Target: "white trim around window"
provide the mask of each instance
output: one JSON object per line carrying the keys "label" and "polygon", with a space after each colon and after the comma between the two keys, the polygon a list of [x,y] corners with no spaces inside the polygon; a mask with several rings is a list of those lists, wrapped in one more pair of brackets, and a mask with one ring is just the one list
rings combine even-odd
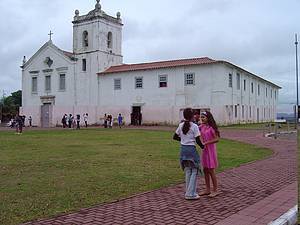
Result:
{"label": "white trim around window", "polygon": [[184,74],[185,82],[185,86],[191,85],[195,85],[195,73],[186,73]]}
{"label": "white trim around window", "polygon": [[32,76],[31,79],[31,93],[33,94],[37,94],[38,92],[38,77],[36,76]]}
{"label": "white trim around window", "polygon": [[45,92],[51,92],[51,75],[45,75]]}
{"label": "white trim around window", "polygon": [[143,77],[141,76],[139,77],[135,77],[135,89],[142,89],[143,87]]}
{"label": "white trim around window", "polygon": [[64,73],[60,73],[58,76],[58,83],[59,87],[58,85],[59,89],[57,90],[62,91],[66,91],[66,74]]}
{"label": "white trim around window", "polygon": [[115,79],[114,80],[114,90],[121,90],[121,78],[117,78]]}
{"label": "white trim around window", "polygon": [[161,88],[166,88],[168,85],[168,75],[159,75],[158,78],[158,87]]}

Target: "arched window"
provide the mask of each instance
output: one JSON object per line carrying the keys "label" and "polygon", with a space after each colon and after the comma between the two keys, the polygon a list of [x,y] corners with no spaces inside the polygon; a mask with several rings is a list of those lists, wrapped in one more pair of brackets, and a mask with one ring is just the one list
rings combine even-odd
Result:
{"label": "arched window", "polygon": [[85,31],[83,33],[83,45],[84,47],[88,47],[88,33],[89,32]]}
{"label": "arched window", "polygon": [[107,46],[108,48],[112,48],[112,32],[108,32],[107,39]]}

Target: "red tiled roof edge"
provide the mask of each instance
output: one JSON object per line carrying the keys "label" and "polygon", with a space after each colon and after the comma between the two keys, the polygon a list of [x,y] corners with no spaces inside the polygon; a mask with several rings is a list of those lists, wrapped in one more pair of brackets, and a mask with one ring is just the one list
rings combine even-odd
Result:
{"label": "red tiled roof edge", "polygon": [[68,57],[72,60],[76,59],[75,58],[74,53],[63,50],[60,49],[64,55]]}
{"label": "red tiled roof edge", "polygon": [[145,63],[133,64],[124,64],[116,66],[113,66],[102,72],[98,73],[98,75],[102,75],[111,73],[115,73],[132,71],[145,70],[149,70],[163,68],[176,67],[181,66],[194,65],[207,64],[214,63],[218,62],[207,57],[202,57],[204,58],[200,58],[182,59],[176,60],[162,61]]}
{"label": "red tiled roof edge", "polygon": [[244,69],[229,62],[222,60],[214,60],[207,57],[204,57],[200,58],[182,59],[176,60],[162,61],[145,63],[133,64],[124,64],[116,66],[113,66],[102,72],[96,74],[101,75],[103,75],[112,73],[127,72],[145,70],[150,70],[164,68],[177,67],[181,66],[196,65],[210,64],[217,63],[221,63],[229,65],[237,68],[252,75],[257,78],[262,80],[275,86],[280,89],[281,89],[281,87],[271,82]]}

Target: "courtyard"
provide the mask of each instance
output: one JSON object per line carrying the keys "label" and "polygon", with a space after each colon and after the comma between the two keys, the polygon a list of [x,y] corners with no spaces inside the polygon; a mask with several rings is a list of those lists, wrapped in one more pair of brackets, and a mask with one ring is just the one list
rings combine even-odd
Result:
{"label": "courtyard", "polygon": [[[183,183],[183,173],[178,164],[179,144],[171,139],[173,131],[153,130],[121,129],[105,129],[67,130],[51,129],[53,130],[38,130],[26,131],[21,135],[17,135],[12,131],[0,131],[0,162],[1,168],[0,172],[1,200],[0,207],[1,215],[0,224],[16,224],[32,220],[50,217],[105,203],[110,203],[133,195],[176,185]],[[220,162],[219,172],[257,160],[272,156],[272,150],[226,139],[222,139],[218,145],[218,154]]]}

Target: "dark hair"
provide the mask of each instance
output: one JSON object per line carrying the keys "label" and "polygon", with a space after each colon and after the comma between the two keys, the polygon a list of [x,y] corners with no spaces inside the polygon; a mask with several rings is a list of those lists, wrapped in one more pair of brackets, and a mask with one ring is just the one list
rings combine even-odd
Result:
{"label": "dark hair", "polygon": [[207,122],[209,126],[211,126],[214,130],[217,136],[220,137],[220,133],[218,129],[218,127],[216,123],[212,114],[208,111],[205,111],[200,114],[203,115],[207,117],[208,122]]}
{"label": "dark hair", "polygon": [[184,124],[182,128],[183,134],[185,134],[185,136],[188,132],[190,128],[190,123],[193,118],[194,114],[193,110],[190,108],[186,108],[186,110],[185,108],[183,112],[184,120],[185,118]]}

